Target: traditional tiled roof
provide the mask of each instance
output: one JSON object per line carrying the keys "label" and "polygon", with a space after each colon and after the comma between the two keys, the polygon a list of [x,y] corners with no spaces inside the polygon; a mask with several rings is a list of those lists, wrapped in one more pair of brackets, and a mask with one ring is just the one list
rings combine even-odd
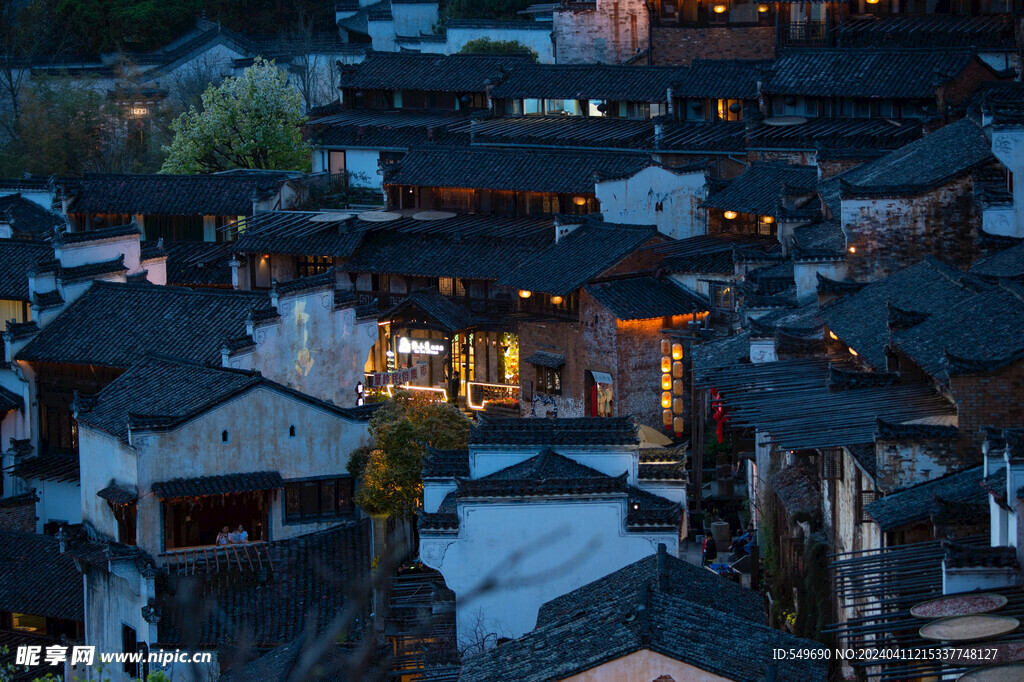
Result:
{"label": "traditional tiled roof", "polygon": [[554,229],[550,220],[543,220],[462,215],[438,220],[419,220],[407,218],[366,230],[362,242],[353,252],[344,267],[349,272],[385,273],[429,277],[454,277],[495,280],[516,266],[533,258],[554,240]]}
{"label": "traditional tiled roof", "polygon": [[671,271],[679,273],[730,274],[735,273],[735,258],[748,253],[758,257],[779,251],[780,247],[778,240],[774,238],[752,235],[722,233],[710,235],[703,235],[667,242],[653,249],[663,256],[663,265]]}
{"label": "traditional tiled roof", "polygon": [[983,284],[974,277],[953,269],[932,258],[926,259],[883,280],[865,286],[859,291],[836,300],[821,311],[823,322],[845,343],[859,353],[859,357],[876,369],[886,369],[885,347],[889,341],[887,304],[891,303],[900,307],[922,313],[936,313],[947,307],[957,307],[972,298]]}
{"label": "traditional tiled roof", "polygon": [[594,222],[577,228],[535,257],[508,272],[498,283],[514,288],[565,296],[600,275],[647,242],[658,237],[654,227],[617,225]]}
{"label": "traditional tiled roof", "polygon": [[877,423],[877,430],[875,436],[876,441],[912,441],[935,440],[949,440],[956,439],[959,435],[958,427],[949,425],[922,423],[905,423],[891,422],[878,418]]}
{"label": "traditional tiled roof", "polygon": [[686,121],[665,124],[662,136],[657,142],[657,150],[665,152],[688,153],[716,153],[745,152],[747,148],[746,137],[746,126],[744,122],[727,123],[696,121]]}
{"label": "traditional tiled roof", "polygon": [[137,491],[129,489],[113,482],[111,484],[97,492],[97,496],[115,504],[122,505],[129,504],[137,501],[138,495]]}
{"label": "traditional tiled roof", "polygon": [[557,146],[563,148],[646,149],[653,149],[655,145],[654,123],[648,120],[606,117],[546,116],[516,116],[481,119],[473,119],[453,128],[456,132],[469,135],[475,145],[513,145],[527,147]]}
{"label": "traditional tiled roof", "polygon": [[970,119],[962,119],[884,156],[854,169],[843,176],[841,186],[843,196],[907,195],[920,193],[944,184],[993,160],[990,142],[983,131]]}
{"label": "traditional tiled roof", "polygon": [[37,203],[22,197],[18,193],[0,197],[0,222],[9,222],[12,229],[13,235],[18,238],[42,239],[53,235],[55,226],[62,229],[66,228],[66,220],[58,214],[44,208]]}
{"label": "traditional tiled roof", "polygon": [[483,92],[488,81],[498,83],[511,69],[532,63],[527,57],[519,55],[487,55],[469,54],[443,55],[402,52],[372,52],[358,65],[346,67],[342,72],[338,84],[343,89],[365,89],[461,92]]}
{"label": "traditional tiled roof", "polygon": [[20,460],[15,466],[12,474],[26,480],[46,480],[58,482],[78,483],[80,475],[79,459],[77,454],[48,453]]}
{"label": "traditional tiled roof", "polygon": [[101,430],[127,442],[130,426],[134,428],[169,428],[182,423],[230,399],[258,386],[279,392],[345,418],[362,420],[348,409],[336,406],[264,378],[257,372],[210,367],[178,359],[162,357],[145,357],[138,361],[79,409],[76,418],[80,424]]}
{"label": "traditional tiled roof", "polygon": [[830,365],[828,377],[828,388],[833,391],[851,390],[868,387],[894,385],[899,381],[899,374],[879,371],[873,372],[859,371]]}
{"label": "traditional tiled roof", "polygon": [[446,450],[429,448],[427,454],[423,460],[422,478],[426,479],[431,478],[452,478],[469,476],[469,454],[467,449],[450,449]]}
{"label": "traditional tiled roof", "polygon": [[[1024,326],[1024,289],[1018,283],[1007,283],[1003,286],[981,292],[965,299],[959,296],[929,311],[929,315],[918,323],[892,332],[892,343],[933,377],[944,379],[956,374],[992,371],[1024,357],[1024,340],[1019,332]],[[966,325],[956,323],[967,315],[985,321],[984,325]]]}
{"label": "traditional tiled roof", "polygon": [[1000,568],[1019,568],[1015,547],[1001,546],[997,547],[969,545],[950,540],[944,540],[942,545],[946,552],[944,563],[946,567],[977,567]]}
{"label": "traditional tiled roof", "polygon": [[500,419],[487,418],[472,428],[469,439],[470,446],[546,446],[637,445],[639,441],[636,422],[629,416],[606,418]]}
{"label": "traditional tiled roof", "polygon": [[1017,82],[990,83],[982,92],[982,112],[990,116],[993,126],[997,127],[1006,126],[1018,126],[1024,123],[1024,84]]}
{"label": "traditional tiled roof", "polygon": [[536,630],[485,653],[463,659],[462,682],[479,682],[501,679],[534,682],[568,678],[641,650],[649,650],[728,680],[763,680],[773,664],[780,680],[817,679],[825,677],[824,663],[791,660],[772,663],[770,651],[775,647],[820,648],[818,644],[795,637],[745,617],[748,600],[737,593],[740,588],[714,576],[698,577],[699,567],[685,567],[666,557],[671,563],[665,584],[659,585],[656,568],[649,568],[651,557],[633,565],[542,606]]}
{"label": "traditional tiled roof", "polygon": [[787,467],[770,477],[769,483],[791,517],[810,516],[817,514],[821,501],[821,492],[815,475],[807,466],[796,464]]}
{"label": "traditional tiled roof", "polygon": [[673,83],[681,73],[680,68],[669,66],[639,66],[596,64],[531,64],[515,65],[503,81],[493,89],[492,97],[502,99],[543,98],[548,99],[666,102]]}
{"label": "traditional tiled roof", "polygon": [[689,314],[693,312],[706,310],[708,305],[706,301],[674,284],[651,276],[640,276],[609,280],[592,283],[585,286],[586,291],[621,320],[636,320]]}
{"label": "traditional tiled roof", "polygon": [[524,359],[523,362],[537,366],[548,367],[548,368],[557,369],[565,365],[565,355],[553,353],[547,351],[537,350],[529,356]]}
{"label": "traditional tiled roof", "polygon": [[[724,611],[749,623],[761,624],[765,622],[764,601],[757,592],[740,586],[700,567],[673,556],[665,555],[664,568],[670,592],[695,604],[716,610]],[[643,586],[657,590],[659,577],[658,555],[652,554],[568,593],[548,601],[540,607],[537,620],[538,628],[574,615],[608,599],[622,596],[624,591],[636,595]]]}
{"label": "traditional tiled roof", "polygon": [[61,267],[57,273],[59,278],[65,282],[95,278],[99,277],[125,273],[129,270],[125,265],[124,260],[124,256],[121,255],[116,258],[106,261],[96,263],[92,263],[74,267]]}
{"label": "traditional tiled roof", "polygon": [[627,492],[626,471],[620,476],[613,477],[581,464],[572,459],[545,448],[540,454],[479,479],[459,479],[457,497],[520,497],[577,494],[623,493]]}
{"label": "traditional tiled roof", "polygon": [[980,277],[991,278],[1000,278],[1019,279],[1024,278],[1024,241],[1015,246],[992,253],[976,261],[970,270],[971,273]]}
{"label": "traditional tiled roof", "polygon": [[70,553],[62,553],[57,539],[52,536],[6,530],[0,530],[0,610],[74,621],[84,621],[84,606],[82,578]]}
{"label": "traditional tiled roof", "polygon": [[680,68],[673,89],[674,97],[690,98],[757,99],[759,93],[757,87],[763,67],[770,65],[771,61],[753,60],[696,59],[688,67]]}
{"label": "traditional tiled roof", "polygon": [[165,353],[207,364],[220,365],[220,347],[224,339],[246,335],[245,319],[250,310],[270,307],[266,293],[209,290],[195,291],[176,287],[112,283],[97,281],[18,353],[20,360],[98,365],[127,368],[144,352]]}
{"label": "traditional tiled roof", "polygon": [[774,63],[763,85],[763,93],[829,97],[934,98],[937,86],[958,77],[975,57],[969,51],[850,49],[823,48],[794,51],[783,54]]}
{"label": "traditional tiled roof", "polygon": [[[731,180],[721,189],[710,193],[701,204],[706,207],[779,217],[789,210],[784,205],[784,199],[789,196],[803,196],[812,194],[816,191],[818,182],[817,168],[813,166],[803,166],[772,162],[755,162],[744,173]],[[818,204],[813,202],[816,209]]]}
{"label": "traditional tiled roof", "polygon": [[595,183],[602,178],[619,178],[629,176],[654,163],[647,154],[630,152],[584,152],[554,149],[534,149],[528,155],[517,149],[424,147],[411,149],[400,161],[386,169],[385,184],[511,191],[527,191],[584,194],[593,194]]}
{"label": "traditional tiled roof", "polygon": [[305,127],[310,137],[316,144],[331,147],[371,147],[377,149],[404,149],[434,141],[452,144],[469,141],[467,116],[463,113],[408,110],[403,109],[383,110],[356,109],[339,111],[312,121]]}
{"label": "traditional tiled roof", "polygon": [[465,308],[454,303],[446,297],[440,294],[436,287],[417,290],[412,292],[389,310],[381,314],[380,319],[390,319],[398,313],[409,308],[416,308],[425,313],[449,332],[456,332],[470,328],[479,321]]}
{"label": "traditional tiled roof", "polygon": [[838,47],[917,48],[996,50],[1014,49],[1014,23],[1012,15],[1006,14],[975,16],[947,16],[943,15],[874,17],[848,20],[835,28],[835,39]]}
{"label": "traditional tiled roof", "polygon": [[153,494],[162,499],[167,499],[230,494],[253,491],[274,490],[284,487],[284,482],[280,474],[275,471],[253,472],[201,477],[185,479],[181,478],[160,482],[154,482],[151,486]]}
{"label": "traditional tiled roof", "polygon": [[57,244],[79,244],[126,236],[138,235],[142,233],[133,221],[126,224],[76,232],[61,232],[54,235],[53,241]]}
{"label": "traditional tiled roof", "polygon": [[[231,257],[230,244],[205,242],[167,241],[162,247],[167,257],[166,263],[167,285],[228,288],[232,286],[232,276],[229,262]],[[143,248],[154,243],[146,242]]]}
{"label": "traditional tiled roof", "polygon": [[749,362],[750,352],[750,336],[749,331],[739,334],[695,345],[691,351],[691,357],[695,369],[707,369],[738,364],[742,362]]}
{"label": "traditional tiled roof", "polygon": [[[305,629],[310,625],[314,636],[321,633],[353,600],[366,598],[360,591],[367,590],[371,559],[369,519],[270,544],[265,549],[271,563],[251,568],[244,560],[240,570],[195,573],[172,577],[177,585],[175,591],[161,590],[158,606],[164,614],[159,623],[159,643],[175,645],[195,642],[200,648],[213,648],[220,645],[245,643],[259,649],[285,644],[307,635]],[[357,639],[367,622],[368,608],[356,607],[354,621],[344,634],[348,642]]]}
{"label": "traditional tiled roof", "polygon": [[364,230],[372,228],[375,224],[354,219],[351,213],[330,213],[295,211],[268,211],[257,214],[226,228],[227,235],[237,237],[231,249],[238,253],[348,257],[360,242]]}
{"label": "traditional tiled roof", "polygon": [[278,183],[290,176],[283,173],[252,173],[197,175],[133,175],[95,174],[86,176],[77,192],[77,197],[70,210],[75,213],[143,214],[170,215],[250,215],[253,211],[253,193],[262,199],[276,192]]}
{"label": "traditional tiled roof", "polygon": [[846,240],[839,219],[798,227],[793,230],[794,250],[794,258],[800,260],[812,260],[818,258],[845,258]]}
{"label": "traditional tiled roof", "polygon": [[15,393],[1,386],[0,387],[0,416],[6,415],[10,411],[24,409],[24,403],[21,397]]}
{"label": "traditional tiled roof", "polygon": [[[895,492],[865,505],[864,510],[878,525],[883,532],[908,524],[927,519],[940,510],[941,501],[954,502],[963,505],[972,505],[980,507],[986,503],[987,494],[981,485],[984,467],[978,466]],[[987,510],[982,515],[987,517]]]}
{"label": "traditional tiled roof", "polygon": [[[53,249],[48,244],[18,240],[0,239],[0,299],[29,301],[28,278],[28,271],[39,262],[53,257]],[[0,324],[1,329],[3,325],[4,319]]]}

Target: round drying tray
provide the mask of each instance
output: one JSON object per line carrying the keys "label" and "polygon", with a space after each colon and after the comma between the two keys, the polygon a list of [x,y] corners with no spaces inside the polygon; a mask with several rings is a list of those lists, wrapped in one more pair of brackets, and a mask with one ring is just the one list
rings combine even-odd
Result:
{"label": "round drying tray", "polygon": [[1019,682],[1024,679],[1024,662],[1015,662],[988,666],[970,671],[957,678],[957,682]]}
{"label": "round drying tray", "polygon": [[987,614],[973,614],[975,615],[952,616],[935,620],[921,627],[919,633],[922,638],[937,641],[960,642],[974,642],[997,638],[1014,631],[1020,626],[1017,618]]}
{"label": "round drying tray", "polygon": [[344,221],[350,219],[353,215],[352,213],[332,212],[322,212],[310,217],[310,222],[320,223],[337,222]]}
{"label": "round drying tray", "polygon": [[399,213],[386,211],[366,211],[358,215],[359,219],[368,222],[389,222],[397,220],[402,216]]}
{"label": "round drying tray", "polygon": [[949,595],[919,603],[910,609],[910,614],[918,618],[931,620],[946,617],[980,614],[998,610],[1007,604],[1007,598],[1003,595],[992,593]]}
{"label": "round drying tray", "polygon": [[430,210],[426,210],[415,213],[411,217],[416,220],[427,221],[442,220],[452,218],[456,216],[455,213],[444,211]]}

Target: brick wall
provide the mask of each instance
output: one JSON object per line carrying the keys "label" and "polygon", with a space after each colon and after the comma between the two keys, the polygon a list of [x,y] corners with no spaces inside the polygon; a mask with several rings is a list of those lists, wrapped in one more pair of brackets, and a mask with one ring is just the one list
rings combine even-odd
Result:
{"label": "brick wall", "polygon": [[952,377],[949,386],[958,408],[959,428],[963,442],[962,447],[969,452],[974,452],[976,461],[980,462],[980,446],[984,438],[981,432],[981,425],[1001,427],[1018,427],[1024,424],[1024,401],[1020,400],[1024,392],[1024,359],[993,372],[985,374],[965,374]]}
{"label": "brick wall", "polygon": [[688,65],[695,59],[772,59],[775,55],[775,27],[735,27],[654,27],[652,31],[653,59],[655,64]]}
{"label": "brick wall", "polygon": [[876,441],[877,471],[875,479],[878,489],[887,493],[935,479],[965,467],[955,439],[937,440],[905,441]]}
{"label": "brick wall", "polygon": [[6,499],[0,501],[0,529],[23,532],[34,533],[36,529],[36,517],[35,510],[36,498],[34,492],[28,494]]}

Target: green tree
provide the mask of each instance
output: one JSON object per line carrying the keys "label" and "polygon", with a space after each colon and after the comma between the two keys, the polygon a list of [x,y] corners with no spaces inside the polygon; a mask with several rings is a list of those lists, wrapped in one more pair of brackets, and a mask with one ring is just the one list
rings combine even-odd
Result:
{"label": "green tree", "polygon": [[522,54],[528,56],[535,64],[538,60],[538,55],[536,51],[520,42],[515,40],[503,41],[493,41],[485,37],[466,42],[459,53],[504,54]]}
{"label": "green tree", "polygon": [[162,173],[191,174],[213,172],[236,168],[290,170],[308,170],[311,159],[308,145],[303,141],[300,127],[306,120],[301,114],[301,99],[299,93],[288,81],[288,76],[271,61],[259,59],[238,78],[228,78],[215,87],[211,86],[202,94],[202,110],[193,107],[170,124],[174,137],[170,146],[164,148],[168,156],[161,169]]}
{"label": "green tree", "polygon": [[422,462],[428,447],[443,449],[467,448],[470,421],[458,408],[448,403],[433,401],[406,391],[399,391],[376,411],[369,424],[373,445],[356,451],[350,461],[349,472],[360,480],[360,487],[354,499],[361,508],[372,514],[385,514],[391,516],[408,516],[421,505],[423,486],[421,476]]}

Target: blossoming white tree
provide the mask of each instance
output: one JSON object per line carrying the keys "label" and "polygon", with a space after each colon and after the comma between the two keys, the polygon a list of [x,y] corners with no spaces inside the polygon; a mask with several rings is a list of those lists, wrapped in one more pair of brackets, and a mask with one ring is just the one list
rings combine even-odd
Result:
{"label": "blossoming white tree", "polygon": [[164,147],[168,156],[161,169],[162,173],[188,174],[213,172],[236,168],[290,170],[307,170],[310,163],[309,148],[303,140],[300,127],[305,120],[301,113],[300,93],[289,83],[288,76],[271,61],[257,59],[239,78],[229,77],[215,87],[211,86],[203,93],[201,111],[193,107],[170,124],[175,135],[170,146]]}

